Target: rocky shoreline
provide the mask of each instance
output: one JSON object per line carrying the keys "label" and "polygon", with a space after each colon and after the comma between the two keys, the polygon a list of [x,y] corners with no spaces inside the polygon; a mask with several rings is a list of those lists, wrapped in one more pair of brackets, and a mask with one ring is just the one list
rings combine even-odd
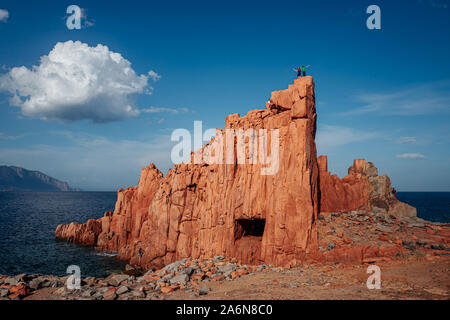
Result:
{"label": "rocky shoreline", "polygon": [[265,270],[279,271],[284,268],[274,268],[270,265],[249,266],[236,264],[236,259],[225,259],[222,255],[200,261],[185,259],[172,263],[157,271],[153,270],[144,271],[128,264],[122,274],[112,274],[105,278],[88,277],[81,280],[81,288],[72,290],[67,288],[66,282],[69,277],[46,276],[22,274],[14,277],[0,276],[0,300],[19,300],[45,289],[52,289],[53,298],[67,300],[84,300],[147,299],[157,299],[160,295],[172,292],[176,290],[187,290],[192,292],[192,297],[208,294],[209,290],[207,283],[211,281],[230,281],[238,279],[242,276]]}
{"label": "rocky shoreline", "polygon": [[[0,299],[5,300],[36,299],[75,300],[121,300],[200,299],[210,295],[212,286],[217,293],[214,299],[227,298],[228,292],[220,293],[221,289],[230,287],[230,292],[239,292],[249,286],[260,286],[264,281],[278,286],[293,293],[286,299],[303,299],[309,297],[300,295],[303,289],[316,287],[318,293],[325,288],[342,287],[336,294],[349,295],[364,291],[366,277],[365,268],[372,263],[381,266],[387,270],[394,268],[405,270],[413,267],[422,271],[409,280],[408,288],[413,288],[409,293],[402,289],[395,289],[404,285],[405,280],[393,282],[390,294],[402,298],[428,298],[449,299],[448,287],[450,270],[450,224],[431,222],[415,217],[407,217],[399,218],[378,213],[354,210],[350,212],[321,213],[318,218],[319,240],[319,255],[310,261],[305,260],[294,265],[287,264],[283,266],[239,264],[236,258],[228,258],[221,256],[205,259],[194,259],[186,258],[169,264],[158,270],[144,270],[137,266],[127,265],[122,274],[112,274],[105,278],[88,277],[81,280],[81,289],[69,290],[65,285],[69,276],[64,277],[31,275],[22,274],[14,277],[0,276]],[[274,299],[279,297],[262,288],[254,298]],[[438,281],[444,286],[439,288],[439,283],[427,284],[437,279],[436,271],[431,275],[431,270],[437,267],[443,279]],[[364,298],[383,299],[387,297],[379,294],[373,296],[369,295]],[[355,283],[353,278],[355,271],[360,280]],[[423,294],[417,296],[417,290]],[[283,277],[290,280],[281,281]],[[331,273],[336,274],[330,278]]]}
{"label": "rocky shoreline", "polygon": [[446,300],[450,298],[448,286],[449,258],[443,255],[431,255],[421,260],[411,260],[412,255],[407,255],[388,261],[378,261],[377,265],[383,270],[381,290],[368,290],[366,286],[367,275],[366,273],[367,263],[359,265],[339,264],[311,265],[287,269],[268,265],[249,266],[236,264],[218,257],[200,262],[188,260],[178,261],[157,272],[149,271],[141,276],[122,274],[112,274],[106,278],[96,278],[90,277],[82,279],[80,289],[69,290],[65,285],[66,277],[27,275],[21,275],[14,277],[0,276],[0,300],[159,300],[174,299],[178,300],[217,299],[334,299],[442,299]]}

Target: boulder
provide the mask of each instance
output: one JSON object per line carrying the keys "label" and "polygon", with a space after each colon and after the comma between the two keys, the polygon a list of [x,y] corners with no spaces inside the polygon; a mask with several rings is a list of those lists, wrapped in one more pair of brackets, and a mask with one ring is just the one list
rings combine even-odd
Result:
{"label": "boulder", "polygon": [[10,292],[9,289],[5,288],[0,288],[0,297],[4,298],[8,296]]}
{"label": "boulder", "polygon": [[111,276],[109,280],[108,279],[108,283],[114,286],[118,286],[124,281],[129,279],[129,276],[127,275],[121,274],[118,274]]}
{"label": "boulder", "polygon": [[33,290],[37,290],[41,288],[42,286],[42,281],[43,283],[42,279],[36,278],[32,280],[29,283],[29,287]]}
{"label": "boulder", "polygon": [[399,201],[395,201],[395,202],[389,209],[388,214],[398,218],[412,218],[417,216],[417,209],[405,203]]}
{"label": "boulder", "polygon": [[129,291],[129,288],[126,286],[121,286],[116,292],[117,295],[120,295],[125,293]]}
{"label": "boulder", "polygon": [[200,295],[207,295],[209,293],[210,289],[207,285],[203,285],[199,288],[198,293]]}
{"label": "boulder", "polygon": [[9,298],[11,299],[18,298],[22,298],[28,295],[30,291],[30,288],[24,283],[20,283],[14,286],[9,289]]}
{"label": "boulder", "polygon": [[189,276],[185,274],[179,274],[179,275],[172,277],[169,281],[169,282],[171,285],[179,283],[185,285],[189,280]]}
{"label": "boulder", "polygon": [[105,300],[115,300],[117,297],[116,290],[112,288],[110,288],[104,292],[102,298]]}

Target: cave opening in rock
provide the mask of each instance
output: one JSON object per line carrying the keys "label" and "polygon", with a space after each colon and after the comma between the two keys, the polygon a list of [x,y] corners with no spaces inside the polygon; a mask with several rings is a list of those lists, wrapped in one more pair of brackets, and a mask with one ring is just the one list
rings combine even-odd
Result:
{"label": "cave opening in rock", "polygon": [[265,225],[265,219],[238,219],[236,220],[235,221],[235,240],[237,240],[246,237],[262,237],[264,233]]}

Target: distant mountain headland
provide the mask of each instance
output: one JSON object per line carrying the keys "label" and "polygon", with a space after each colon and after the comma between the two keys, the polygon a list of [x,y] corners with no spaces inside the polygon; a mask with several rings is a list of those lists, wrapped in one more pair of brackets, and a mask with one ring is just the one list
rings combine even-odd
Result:
{"label": "distant mountain headland", "polygon": [[41,172],[29,170],[20,167],[12,166],[0,166],[0,191],[72,191],[80,191],[79,189],[70,187],[67,182],[60,181]]}

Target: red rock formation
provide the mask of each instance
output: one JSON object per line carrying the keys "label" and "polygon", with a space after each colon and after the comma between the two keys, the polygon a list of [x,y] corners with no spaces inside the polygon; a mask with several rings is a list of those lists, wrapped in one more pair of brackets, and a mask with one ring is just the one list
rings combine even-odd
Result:
{"label": "red rock formation", "polygon": [[[74,223],[57,226],[56,237],[69,241],[95,245],[100,249],[118,251],[119,257],[144,267],[159,267],[184,258],[207,258],[217,255],[234,257],[243,263],[255,264],[264,262],[282,266],[292,265],[310,260],[322,261],[348,259],[361,261],[370,255],[385,256],[384,250],[365,248],[346,248],[325,255],[318,251],[318,239],[316,222],[319,209],[324,212],[352,211],[363,208],[397,216],[415,215],[414,208],[393,199],[391,186],[388,176],[379,176],[373,164],[362,159],[356,159],[347,176],[341,179],[327,171],[327,159],[323,155],[317,159],[315,142],[316,122],[314,83],[311,76],[297,79],[285,90],[273,92],[266,110],[252,110],[244,117],[234,114],[227,117],[224,131],[218,128],[216,137],[203,148],[191,154],[191,163],[177,164],[164,176],[153,164],[142,170],[138,186],[119,190],[115,210],[96,220],[90,220],[82,225]],[[278,146],[279,162],[272,174],[261,174],[267,167],[260,159],[252,164],[251,140],[260,154],[266,146],[268,154],[274,155]],[[263,130],[277,130],[279,139],[277,144],[275,131],[267,136],[268,143],[251,137]],[[242,138],[226,138],[227,130],[249,130]],[[229,161],[211,163],[208,159],[226,159],[230,148],[233,152]],[[239,155],[243,141],[247,148]],[[140,248],[144,252],[142,258],[137,258]],[[204,159],[196,164],[193,159]]]}
{"label": "red rock formation", "polygon": [[[261,175],[262,164],[238,164],[236,157],[238,142],[233,138],[234,158],[233,164],[177,164],[165,177],[152,165],[142,171],[138,186],[119,191],[115,211],[95,221],[91,220],[85,225],[59,225],[55,237],[90,244],[95,243],[101,249],[119,251],[119,257],[129,260],[134,264],[139,264],[137,253],[141,247],[144,252],[140,264],[146,267],[161,266],[186,257],[210,257],[216,255],[232,256],[245,263],[258,263],[263,262],[281,265],[296,259],[301,259],[309,253],[317,250],[317,234],[315,222],[318,212],[318,172],[315,142],[316,120],[313,77],[298,78],[288,89],[272,93],[271,100],[275,108],[266,110],[252,110],[244,118],[236,114],[227,117],[225,129],[278,129],[279,139],[279,168],[273,175]],[[205,153],[218,145],[218,140],[214,139],[199,152]],[[274,138],[273,134],[268,137],[270,150],[274,150],[270,143]],[[249,159],[249,150],[245,150],[245,157]],[[223,146],[226,150],[227,140]]]}
{"label": "red rock formation", "polygon": [[327,168],[327,157],[322,155],[318,159],[320,178],[320,206],[321,212],[339,212],[357,210],[367,206],[369,202],[369,183],[365,176],[359,173],[354,172],[350,173],[341,180],[337,175],[331,175]]}
{"label": "red rock formation", "polygon": [[340,212],[358,210],[372,211],[376,213],[398,217],[415,217],[417,213],[415,208],[395,199],[389,177],[385,175],[379,176],[377,168],[372,163],[362,159],[355,159],[353,164],[348,170],[348,175],[341,179],[336,175],[331,175],[327,168],[327,157],[322,155],[318,158],[320,193],[320,212]]}

